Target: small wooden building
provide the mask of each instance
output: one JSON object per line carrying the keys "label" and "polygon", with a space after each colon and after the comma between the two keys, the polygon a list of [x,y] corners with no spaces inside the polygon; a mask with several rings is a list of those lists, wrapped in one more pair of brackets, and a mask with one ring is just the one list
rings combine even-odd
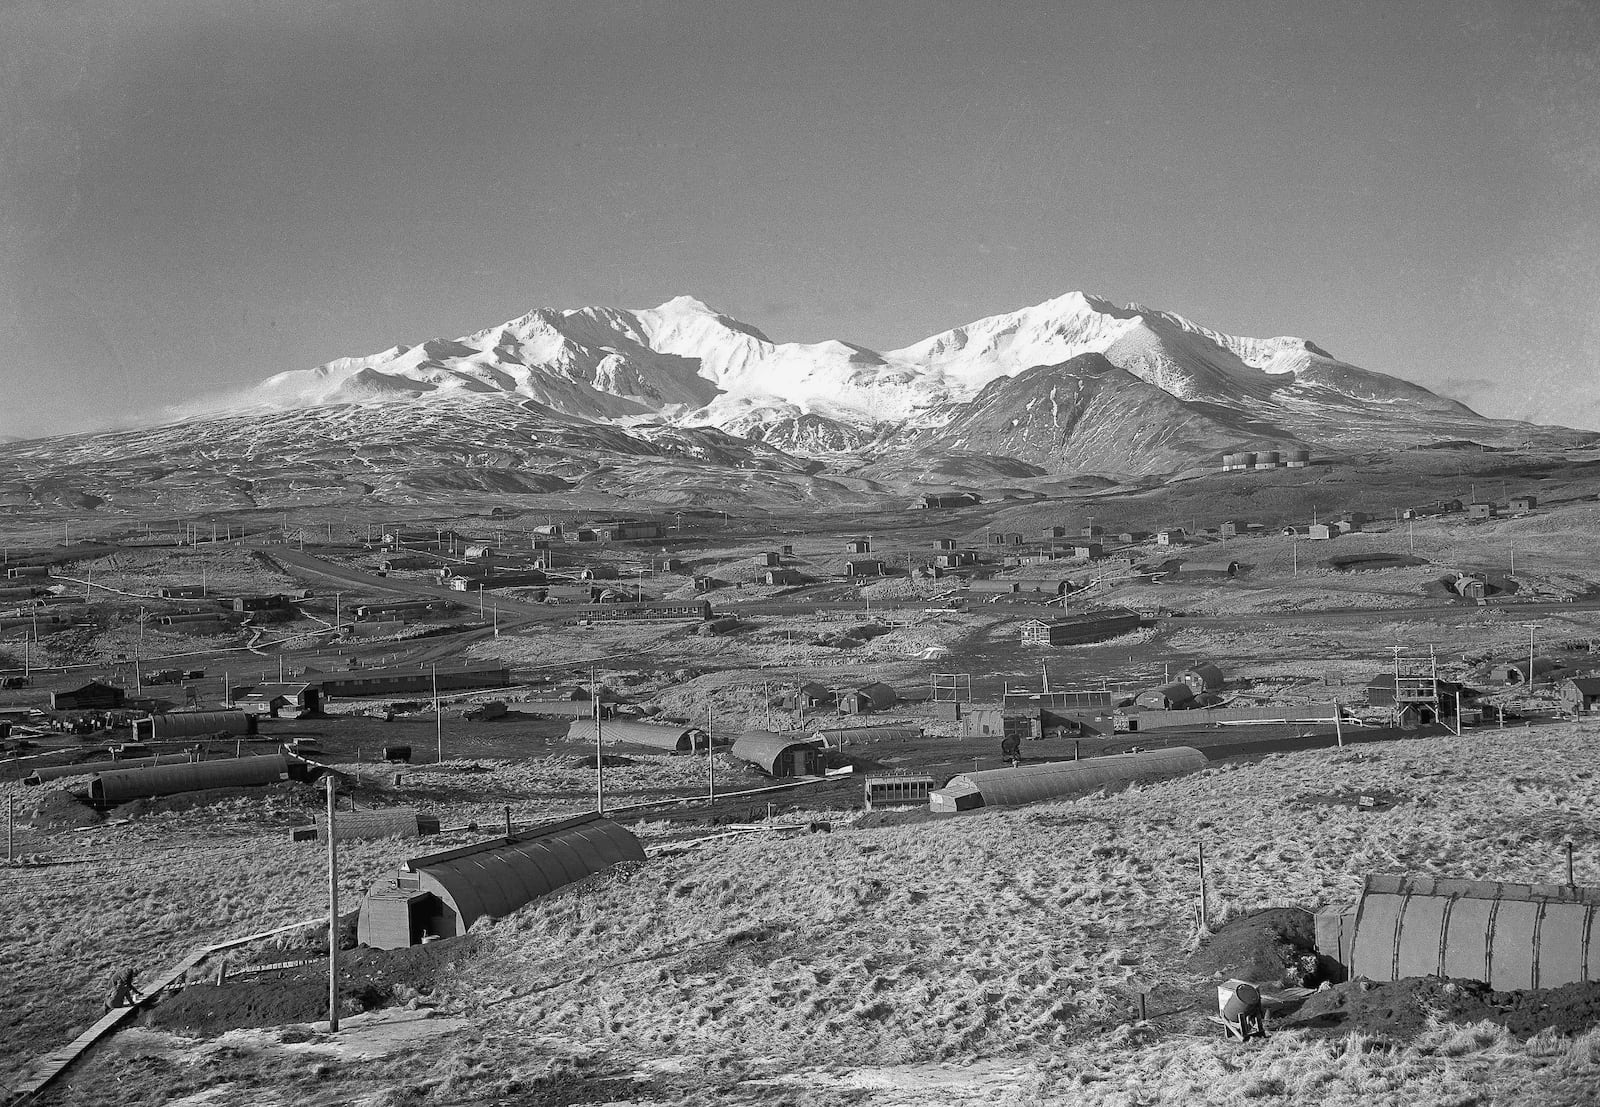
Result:
{"label": "small wooden building", "polygon": [[1595,712],[1600,701],[1600,676],[1571,677],[1560,685],[1559,694],[1563,711],[1572,714],[1590,714]]}
{"label": "small wooden building", "polygon": [[113,709],[123,707],[126,699],[125,689],[92,680],[74,689],[49,693],[51,710],[61,711]]}
{"label": "small wooden building", "polygon": [[840,693],[839,707],[841,711],[851,714],[861,714],[887,710],[897,702],[898,697],[894,688],[882,682],[875,682]]}
{"label": "small wooden building", "polygon": [[845,576],[850,578],[877,577],[885,575],[885,565],[883,561],[873,558],[859,558],[845,561]]}

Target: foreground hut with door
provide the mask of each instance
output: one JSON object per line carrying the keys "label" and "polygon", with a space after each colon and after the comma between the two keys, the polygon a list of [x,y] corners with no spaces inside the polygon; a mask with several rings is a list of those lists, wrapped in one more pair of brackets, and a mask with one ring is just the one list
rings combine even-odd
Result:
{"label": "foreground hut with door", "polygon": [[736,740],[731,750],[732,756],[773,777],[821,776],[826,774],[827,751],[812,736],[792,734],[787,735],[764,731],[747,731]]}
{"label": "foreground hut with door", "polygon": [[1190,747],[1174,747],[1144,752],[962,773],[930,795],[930,812],[952,813],[986,807],[1003,807],[1082,796],[1103,788],[1119,788],[1138,781],[1159,780],[1195,772],[1208,764],[1205,755]]}
{"label": "foreground hut with door", "polygon": [[402,867],[376,881],[367,892],[358,914],[357,937],[361,944],[382,949],[402,948],[434,939],[462,936],[480,917],[500,918],[563,886],[599,873],[621,862],[646,860],[638,839],[622,826],[597,814],[587,814],[451,850],[407,860]]}

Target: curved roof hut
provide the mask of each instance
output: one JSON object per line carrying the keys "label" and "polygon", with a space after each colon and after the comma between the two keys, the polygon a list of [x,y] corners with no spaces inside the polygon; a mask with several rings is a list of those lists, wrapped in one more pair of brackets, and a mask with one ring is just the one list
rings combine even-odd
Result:
{"label": "curved roof hut", "polygon": [[1137,696],[1135,702],[1140,707],[1152,709],[1175,709],[1184,706],[1195,698],[1195,692],[1191,685],[1181,680],[1142,693]]}
{"label": "curved roof hut", "polygon": [[[686,725],[672,726],[627,719],[611,719],[603,722],[600,728],[600,738],[603,743],[618,743],[641,746],[673,752],[691,752],[701,747],[705,740],[705,732],[700,728]],[[567,735],[568,741],[593,743],[596,738],[596,725],[592,718],[575,719],[568,727]]]}
{"label": "curved roof hut", "polygon": [[167,739],[219,734],[244,735],[254,734],[257,730],[257,718],[242,711],[196,711],[192,712],[175,712],[153,715],[147,720],[140,720],[138,727],[148,726],[150,739]]}
{"label": "curved roof hut", "polygon": [[190,763],[198,759],[189,752],[146,757],[88,762],[70,765],[48,766],[35,769],[22,780],[25,785],[36,786],[50,781],[80,776],[89,776],[99,773],[161,765],[177,765]]}
{"label": "curved roof hut", "polygon": [[1179,680],[1188,686],[1193,693],[1197,696],[1205,692],[1216,691],[1224,686],[1225,678],[1221,669],[1213,663],[1205,661],[1198,661],[1179,674]]}
{"label": "curved roof hut", "polygon": [[1105,787],[1116,787],[1139,781],[1164,779],[1196,771],[1208,764],[1205,756],[1193,747],[1174,747],[1144,752],[964,773],[952,778],[945,787],[930,793],[930,811],[950,813],[990,806],[1010,806],[1082,796]]}
{"label": "curved roof hut", "polygon": [[290,761],[283,754],[274,754],[233,758],[184,764],[158,765],[97,773],[88,783],[91,802],[103,806],[112,806],[138,799],[211,789],[261,786],[290,779]]}
{"label": "curved roof hut", "polygon": [[1569,885],[1532,885],[1414,875],[1370,874],[1354,909],[1321,911],[1315,921],[1317,952],[1339,963],[1347,976],[1382,981],[1431,975],[1482,981],[1497,991],[1551,988],[1600,979],[1600,967],[1591,951],[1600,945],[1600,889]]}
{"label": "curved roof hut", "polygon": [[588,814],[452,850],[411,859],[372,885],[359,910],[357,934],[360,943],[385,950],[419,944],[429,937],[448,938],[464,934],[477,919],[502,917],[563,886],[598,873],[620,862],[646,859],[638,838],[618,824],[597,814]]}
{"label": "curved roof hut", "polygon": [[[337,840],[355,840],[397,837],[415,837],[440,833],[439,817],[408,808],[394,808],[377,810],[338,812],[334,821],[334,835]],[[326,841],[327,821],[326,816],[319,816],[311,827],[297,828],[295,833],[304,838]]]}
{"label": "curved roof hut", "polygon": [[785,735],[764,731],[747,731],[736,740],[730,752],[734,758],[752,765],[768,775],[776,777],[823,775],[826,770],[826,753],[810,735]]}

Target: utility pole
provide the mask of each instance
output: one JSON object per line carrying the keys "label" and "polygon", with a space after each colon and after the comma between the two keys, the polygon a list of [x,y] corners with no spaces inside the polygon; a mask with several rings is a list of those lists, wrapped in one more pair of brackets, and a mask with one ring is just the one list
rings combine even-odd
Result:
{"label": "utility pole", "polygon": [[433,706],[436,717],[436,759],[441,764],[443,760],[442,745],[442,713],[439,704],[437,678],[437,664],[433,663],[431,667],[432,675],[432,690]]}
{"label": "utility pole", "polygon": [[712,758],[714,747],[714,706],[708,701],[707,710],[708,714],[707,737],[708,802],[714,804],[716,798],[715,787],[714,762]]}
{"label": "utility pole", "polygon": [[339,1000],[338,973],[338,896],[336,836],[335,832],[336,802],[335,777],[331,772],[324,776],[326,787],[327,853],[329,908],[328,978],[329,1026],[330,1033],[338,1032],[338,1010]]}
{"label": "utility pole", "polygon": [[597,814],[604,815],[604,799],[601,704],[595,669],[591,666],[591,696],[595,734],[596,780]]}

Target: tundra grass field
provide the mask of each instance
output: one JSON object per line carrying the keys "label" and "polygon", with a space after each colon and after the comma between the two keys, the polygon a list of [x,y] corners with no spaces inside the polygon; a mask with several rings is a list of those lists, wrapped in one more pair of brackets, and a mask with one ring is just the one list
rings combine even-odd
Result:
{"label": "tundra grass field", "polygon": [[[1426,1104],[1591,1102],[1600,1082],[1600,1034],[1543,1032],[1521,1040],[1498,1026],[1435,1022],[1408,1036],[1278,1028],[1266,1044],[1229,1045],[1205,1016],[1215,1008],[1208,934],[1260,907],[1348,905],[1370,872],[1406,872],[1515,881],[1564,881],[1564,840],[1575,842],[1578,884],[1600,883],[1600,837],[1590,817],[1600,793],[1592,724],[1575,723],[1269,757],[1253,764],[1219,763],[1195,776],[1071,802],[898,825],[852,828],[788,839],[725,840],[600,877],[480,927],[430,995],[394,997],[460,1023],[414,1050],[363,1049],[309,1029],[239,1031],[206,1041],[148,1028],[122,1032],[53,1094],[58,1103],[331,1104],[614,1102],[651,1103],[1337,1103]],[[21,1059],[51,1048],[96,1014],[98,975],[123,960],[151,970],[202,944],[325,911],[319,852],[257,827],[244,807],[165,816],[49,841],[49,851],[85,857],[81,866],[4,872],[11,910],[0,950],[23,1001],[3,1029],[0,1054]],[[390,840],[348,848],[342,892],[349,898],[416,844]],[[1207,854],[1207,931],[1197,929],[1195,849]],[[1357,807],[1359,793],[1390,796],[1386,810]]]}

